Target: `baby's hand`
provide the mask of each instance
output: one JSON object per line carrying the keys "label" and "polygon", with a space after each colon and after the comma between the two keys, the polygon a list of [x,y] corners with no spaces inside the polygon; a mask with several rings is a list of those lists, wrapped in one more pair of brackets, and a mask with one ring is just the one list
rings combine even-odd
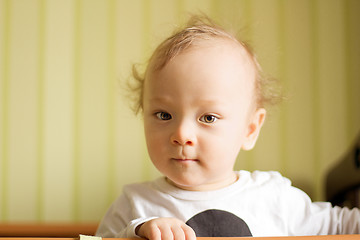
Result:
{"label": "baby's hand", "polygon": [[196,240],[196,235],[193,229],[180,220],[175,218],[157,218],[144,223],[136,228],[136,234],[141,237],[144,237],[150,240]]}

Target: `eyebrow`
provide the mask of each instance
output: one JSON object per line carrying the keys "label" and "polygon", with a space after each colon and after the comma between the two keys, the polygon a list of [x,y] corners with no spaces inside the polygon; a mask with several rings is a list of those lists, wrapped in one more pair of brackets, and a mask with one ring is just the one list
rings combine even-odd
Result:
{"label": "eyebrow", "polygon": [[168,103],[172,101],[172,98],[168,97],[153,97],[155,98],[151,98],[150,97],[149,102],[166,102]]}

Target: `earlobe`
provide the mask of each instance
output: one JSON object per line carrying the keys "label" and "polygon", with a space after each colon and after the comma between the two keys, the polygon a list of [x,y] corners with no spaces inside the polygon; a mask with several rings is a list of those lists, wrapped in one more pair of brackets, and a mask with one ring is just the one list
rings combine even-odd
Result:
{"label": "earlobe", "polygon": [[245,150],[250,150],[254,147],[258,137],[261,129],[265,120],[266,112],[267,111],[263,108],[258,108],[260,109],[257,109],[253,116],[253,117],[250,122],[248,128],[248,132],[245,138],[245,140],[242,146],[242,149]]}

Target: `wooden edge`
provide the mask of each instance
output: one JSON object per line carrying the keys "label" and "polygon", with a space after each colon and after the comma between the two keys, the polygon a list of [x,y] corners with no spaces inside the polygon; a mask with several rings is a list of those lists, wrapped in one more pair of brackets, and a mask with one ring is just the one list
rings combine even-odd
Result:
{"label": "wooden edge", "polygon": [[94,235],[97,229],[98,223],[38,223],[34,224],[22,223],[18,223],[14,224],[10,223],[0,223],[0,237],[12,237],[13,240],[16,237],[43,237],[47,238],[56,237],[61,237],[66,238],[77,237],[81,234],[86,235]]}
{"label": "wooden edge", "polygon": [[[332,235],[310,236],[293,236],[287,237],[289,236],[283,237],[198,237],[197,240],[307,240],[311,239],[318,240],[353,240],[359,240],[360,238],[360,234],[357,234],[353,235]],[[46,238],[42,237],[38,238],[33,237],[24,237],[6,238],[0,237],[1,240],[3,239],[20,240],[79,240],[79,238],[56,238],[58,237],[52,238]],[[144,240],[146,239],[138,238],[102,238],[105,240]]]}
{"label": "wooden edge", "polygon": [[[311,240],[309,239],[319,240],[360,240],[360,234],[354,234],[350,235],[332,235],[310,236],[297,236],[269,237],[197,237],[197,240]],[[146,239],[136,238],[102,238],[105,240],[144,240]]]}

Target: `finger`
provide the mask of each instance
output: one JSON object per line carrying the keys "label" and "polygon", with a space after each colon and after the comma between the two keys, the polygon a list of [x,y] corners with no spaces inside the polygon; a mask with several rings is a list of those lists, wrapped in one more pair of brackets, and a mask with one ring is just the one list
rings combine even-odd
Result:
{"label": "finger", "polygon": [[166,224],[166,225],[159,226],[159,229],[161,233],[161,240],[174,240],[173,232],[172,231],[170,225]]}
{"label": "finger", "polygon": [[160,230],[156,224],[155,224],[151,221],[150,221],[141,225],[138,232],[138,236],[148,238],[146,239],[153,240],[161,240],[161,234]]}
{"label": "finger", "polygon": [[160,230],[157,226],[152,226],[154,227],[150,228],[148,233],[146,235],[148,236],[144,236],[150,240],[160,240],[162,239],[161,235],[161,231]]}
{"label": "finger", "polygon": [[182,227],[183,231],[185,235],[185,239],[188,240],[196,240],[196,235],[194,230],[189,226],[185,224]]}
{"label": "finger", "polygon": [[184,231],[181,225],[177,225],[179,226],[175,226],[171,228],[173,235],[175,240],[186,240],[185,232]]}

